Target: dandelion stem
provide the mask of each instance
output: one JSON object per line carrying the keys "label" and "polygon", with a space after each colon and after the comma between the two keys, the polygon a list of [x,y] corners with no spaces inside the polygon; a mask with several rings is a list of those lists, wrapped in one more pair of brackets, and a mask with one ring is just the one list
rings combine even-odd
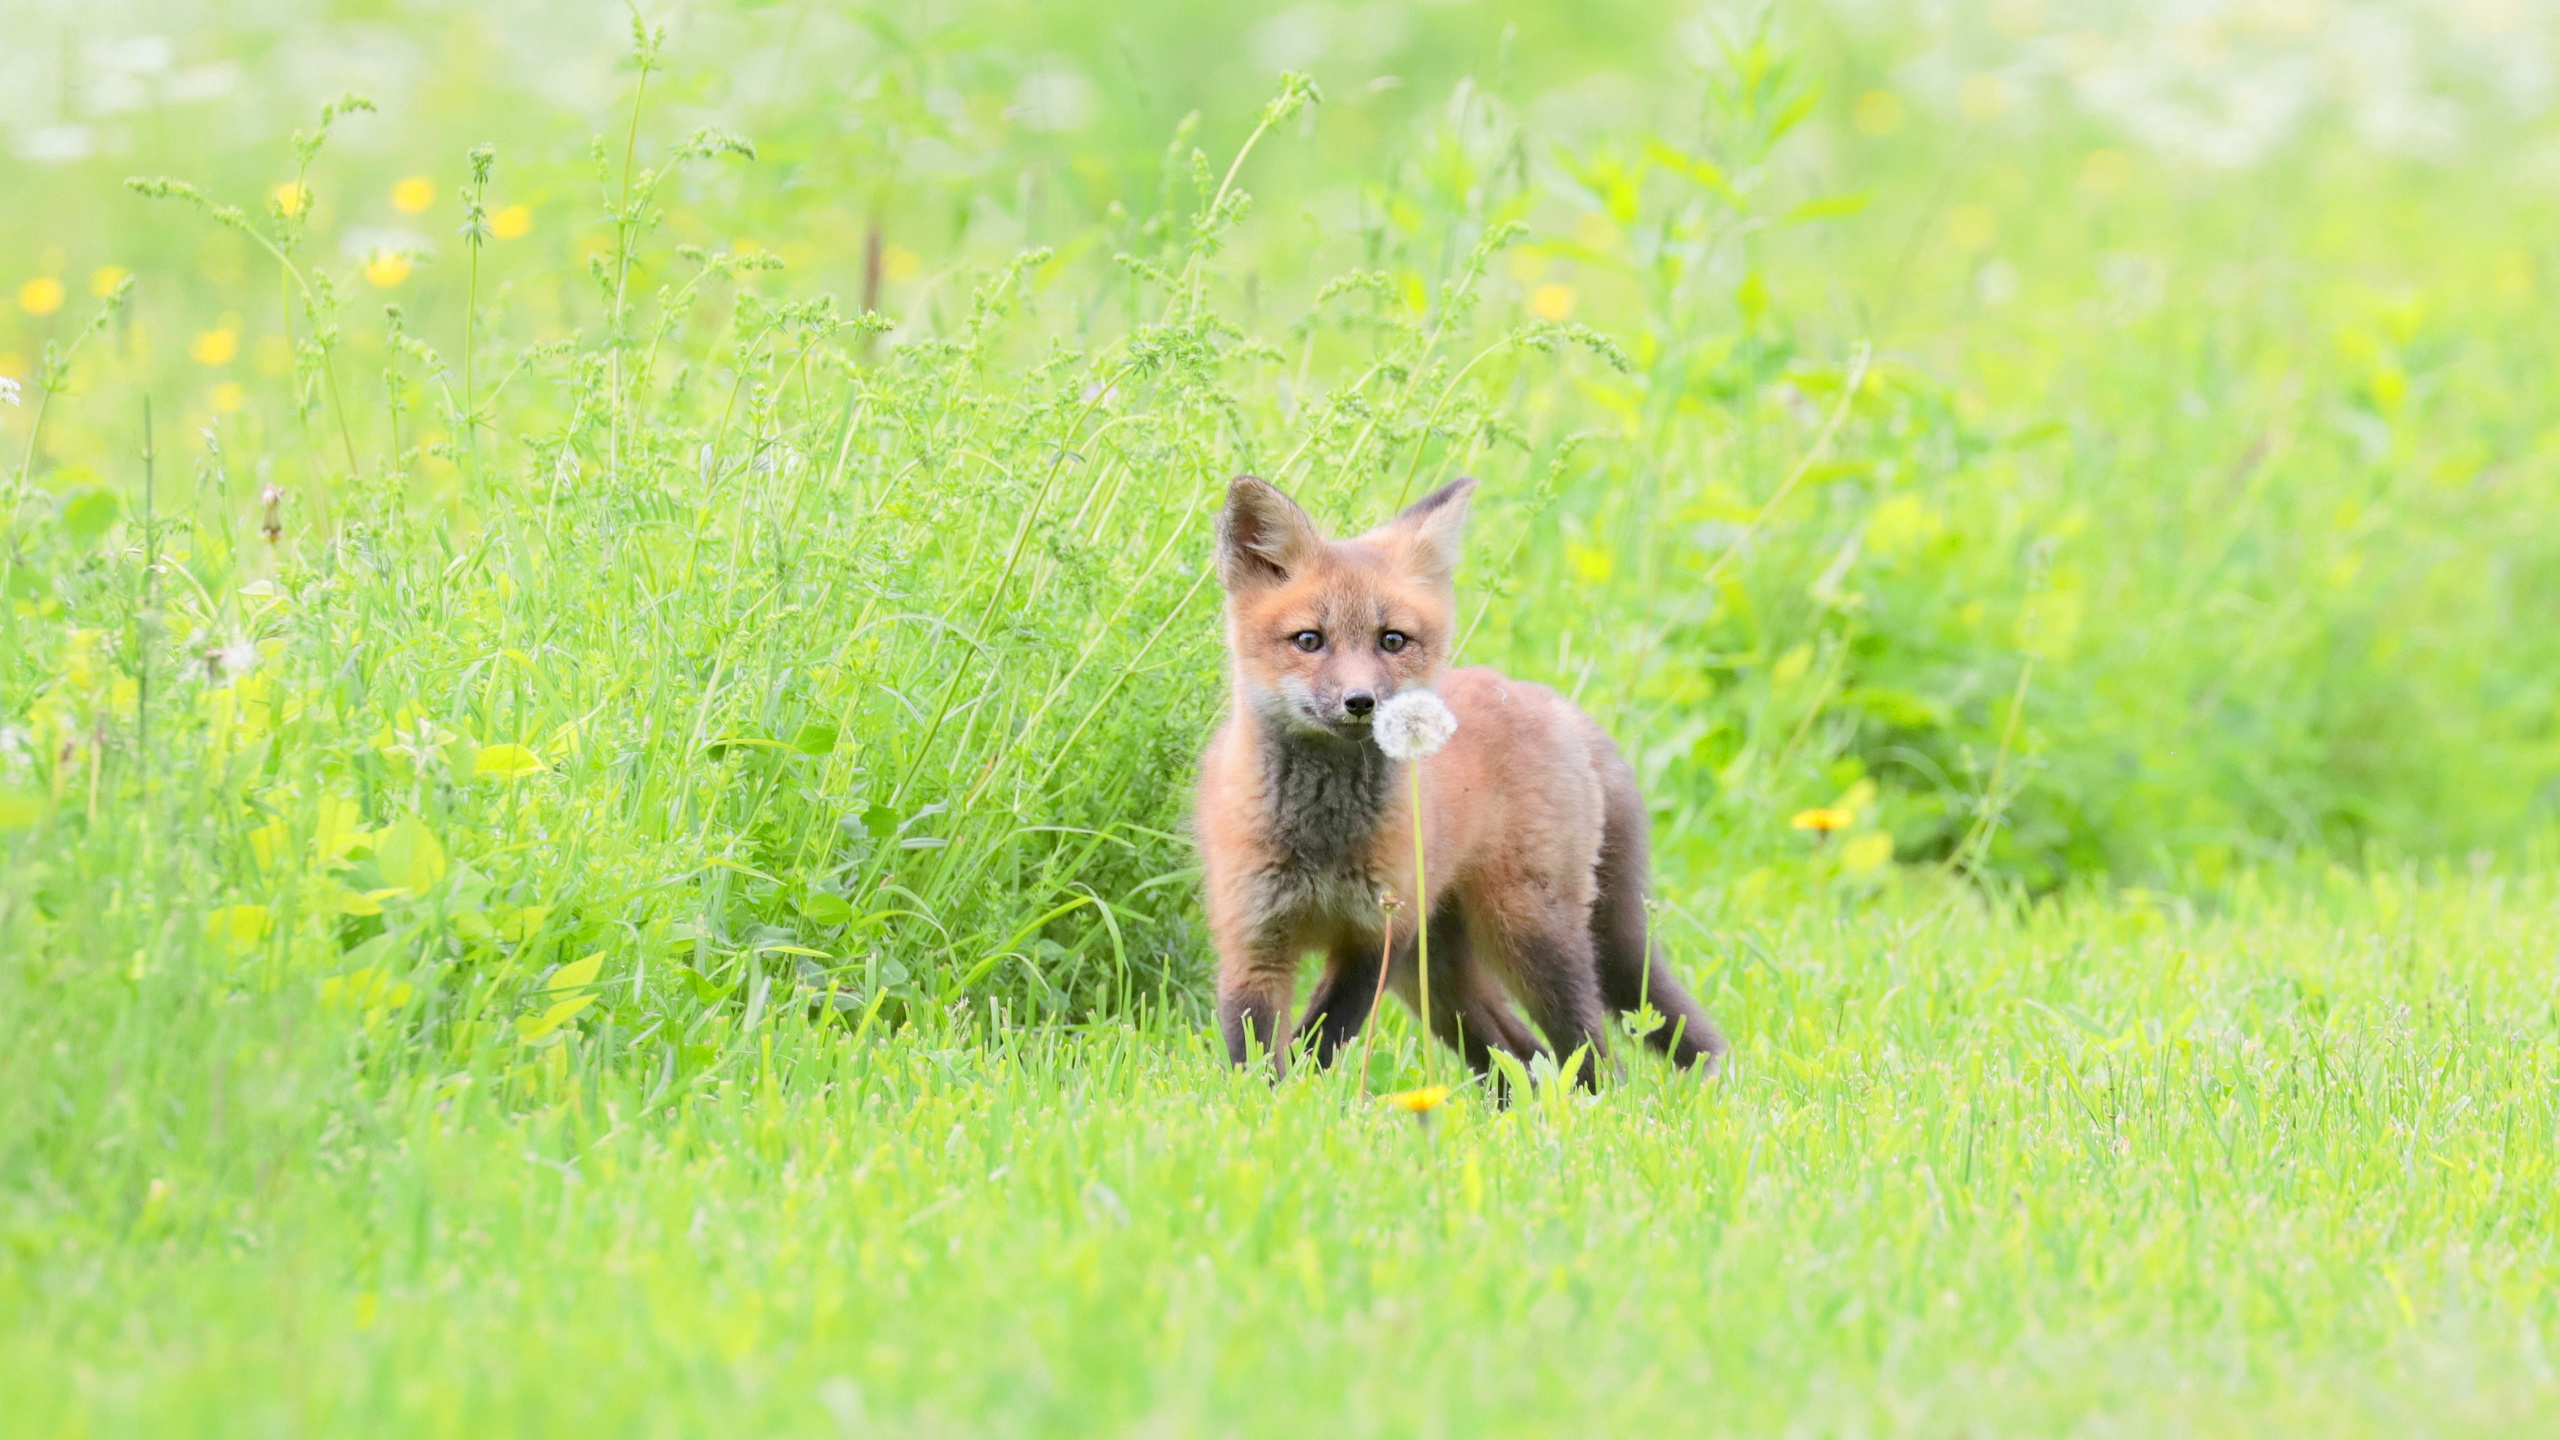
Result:
{"label": "dandelion stem", "polygon": [[1414,890],[1416,915],[1419,1012],[1422,1020],[1424,1081],[1426,1086],[1434,1082],[1436,1069],[1432,1043],[1427,884],[1425,866],[1421,778],[1421,759],[1409,762],[1415,866]]}

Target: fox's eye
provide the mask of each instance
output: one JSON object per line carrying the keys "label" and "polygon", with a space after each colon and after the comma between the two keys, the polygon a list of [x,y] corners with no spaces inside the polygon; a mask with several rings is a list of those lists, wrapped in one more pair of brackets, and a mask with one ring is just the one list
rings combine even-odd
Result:
{"label": "fox's eye", "polygon": [[1303,630],[1292,636],[1292,642],[1300,652],[1313,653],[1322,649],[1324,644],[1324,638],[1318,630]]}
{"label": "fox's eye", "polygon": [[1402,632],[1391,630],[1382,633],[1379,642],[1380,648],[1389,653],[1401,652],[1408,642],[1408,637]]}

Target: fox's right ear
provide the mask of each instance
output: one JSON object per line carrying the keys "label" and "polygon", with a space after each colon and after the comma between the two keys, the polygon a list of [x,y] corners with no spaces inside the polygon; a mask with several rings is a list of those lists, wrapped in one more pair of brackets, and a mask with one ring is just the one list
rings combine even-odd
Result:
{"label": "fox's right ear", "polygon": [[1217,519],[1217,554],[1221,579],[1230,592],[1283,583],[1322,553],[1325,542],[1311,518],[1291,499],[1275,487],[1253,476],[1239,476],[1231,482],[1226,502]]}

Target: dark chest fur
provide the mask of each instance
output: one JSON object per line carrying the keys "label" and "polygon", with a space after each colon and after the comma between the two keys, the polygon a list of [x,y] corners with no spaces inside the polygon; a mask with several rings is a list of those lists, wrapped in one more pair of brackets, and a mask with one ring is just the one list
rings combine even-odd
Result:
{"label": "dark chest fur", "polygon": [[1280,868],[1305,877],[1334,876],[1365,869],[1367,852],[1387,807],[1392,763],[1368,741],[1294,737],[1267,740],[1262,757],[1267,808],[1271,819],[1268,839]]}

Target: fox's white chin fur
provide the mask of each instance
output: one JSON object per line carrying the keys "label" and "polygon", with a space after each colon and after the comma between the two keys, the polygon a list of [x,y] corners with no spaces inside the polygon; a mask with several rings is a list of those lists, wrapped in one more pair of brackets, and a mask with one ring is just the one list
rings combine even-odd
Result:
{"label": "fox's white chin fur", "polygon": [[1345,740],[1368,733],[1371,718],[1346,714],[1328,718],[1310,688],[1292,676],[1271,687],[1247,686],[1246,697],[1253,712],[1267,724],[1283,732]]}

